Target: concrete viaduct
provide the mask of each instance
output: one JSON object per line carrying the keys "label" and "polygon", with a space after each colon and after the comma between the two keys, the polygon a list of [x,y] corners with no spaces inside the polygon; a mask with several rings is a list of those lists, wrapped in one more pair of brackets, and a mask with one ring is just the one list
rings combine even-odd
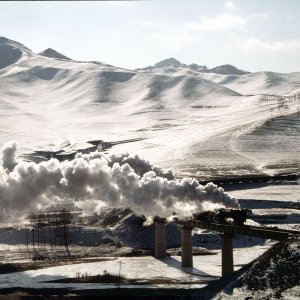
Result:
{"label": "concrete viaduct", "polygon": [[[192,240],[192,230],[195,228],[208,229],[208,230],[220,232],[222,248],[222,276],[224,277],[229,275],[234,272],[233,253],[233,239],[234,235],[242,235],[275,240],[279,241],[284,239],[291,235],[300,233],[299,231],[285,230],[274,227],[262,227],[245,225],[241,226],[230,225],[193,220],[189,220],[185,221],[175,221],[181,227],[181,259],[182,267],[193,267]],[[164,219],[157,218],[154,220],[155,228],[155,258],[166,258],[166,232],[165,228],[166,222]]]}

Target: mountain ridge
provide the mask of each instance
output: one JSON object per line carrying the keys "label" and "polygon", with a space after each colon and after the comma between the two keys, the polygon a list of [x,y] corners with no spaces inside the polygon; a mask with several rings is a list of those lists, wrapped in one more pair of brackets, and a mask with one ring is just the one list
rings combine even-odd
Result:
{"label": "mountain ridge", "polygon": [[31,55],[32,51],[21,43],[14,41],[4,37],[0,37],[0,70],[7,67],[8,66],[15,63],[21,59],[24,55]]}
{"label": "mountain ridge", "polygon": [[[12,63],[16,62],[20,58],[24,52],[26,53],[42,55],[42,56],[52,58],[68,60],[73,60],[65,55],[51,48],[47,48],[39,53],[35,53],[31,50],[22,44],[13,40],[9,39],[5,37],[0,37],[0,69],[5,67]],[[228,64],[221,65],[210,69],[207,66],[194,63],[187,65],[172,57],[160,61],[153,66],[146,67],[133,69],[133,71],[151,71],[164,68],[182,68],[198,72],[209,73],[213,73],[227,75],[241,75],[250,74],[250,72],[244,71],[239,69],[232,65]],[[3,62],[7,59],[7,63]],[[14,51],[14,54],[11,52]],[[6,50],[3,49],[6,48]]]}
{"label": "mountain ridge", "polygon": [[51,58],[63,59],[67,60],[71,60],[72,59],[68,57],[51,48],[48,48],[43,51],[39,53],[40,55],[45,56]]}
{"label": "mountain ridge", "polygon": [[178,60],[172,57],[171,57],[158,62],[154,66],[150,66],[143,68],[138,68],[134,70],[141,71],[154,71],[158,69],[167,68],[183,68],[188,69],[199,72],[208,73],[213,73],[225,75],[244,75],[252,73],[250,72],[241,70],[232,65],[228,64],[221,65],[210,69],[207,66],[203,65],[199,65],[195,63],[189,64],[189,65],[182,63]]}

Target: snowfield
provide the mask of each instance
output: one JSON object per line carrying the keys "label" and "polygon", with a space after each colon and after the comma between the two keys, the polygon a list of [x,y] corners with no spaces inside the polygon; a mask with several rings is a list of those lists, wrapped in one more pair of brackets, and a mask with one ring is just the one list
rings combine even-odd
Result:
{"label": "snowfield", "polygon": [[[50,267],[46,261],[45,268],[0,274],[0,288],[62,288],[78,290],[117,288],[117,285],[84,283],[78,284],[48,282],[57,279],[76,277],[76,273],[98,275],[106,271],[139,280],[166,278],[177,280],[177,284],[127,285],[126,288],[201,288],[221,277],[221,249],[219,233],[197,229],[193,230],[193,245],[208,255],[194,255],[194,268],[181,268],[181,258],[175,255],[159,260],[150,256],[154,248],[154,226],[149,219],[138,217],[131,210],[140,215],[170,217],[175,211],[178,216],[190,216],[192,212],[221,207],[252,209],[253,215],[247,222],[299,230],[300,160],[300,72],[285,74],[269,72],[248,73],[227,64],[211,69],[194,64],[185,65],[172,58],[159,62],[154,66],[133,70],[122,69],[102,62],[72,60],[50,48],[38,54],[17,42],[0,37],[0,147],[2,151],[0,170],[0,251],[1,267],[7,264],[28,264],[32,258],[25,245],[31,232],[24,226],[25,216],[46,206],[54,208],[65,206],[77,215],[70,226],[70,251],[92,259],[104,259],[100,262],[84,262]],[[238,270],[258,257],[274,245],[274,241],[241,236],[234,238],[234,269]],[[177,225],[170,223],[167,227],[167,249],[180,247],[180,231]],[[227,290],[219,290],[216,299],[239,297],[244,294],[236,288],[234,296]],[[287,297],[300,297],[297,285],[282,294]],[[186,176],[205,182],[218,179],[224,190],[211,183],[202,186],[199,182]],[[53,250],[45,241],[35,245],[39,252],[43,247],[49,252]],[[300,248],[295,242],[290,256],[297,257]],[[138,251],[149,256],[128,257]],[[292,180],[282,180],[282,175],[292,175]]]}
{"label": "snowfield", "polygon": [[[121,263],[121,275],[127,278],[146,280],[147,279],[163,278],[176,280],[180,280],[182,284],[177,284],[173,286],[175,288],[197,288],[202,287],[212,280],[218,279],[221,275],[221,254],[219,251],[216,255],[194,256],[194,268],[181,268],[181,258],[174,256],[161,260],[156,259],[152,257],[140,257],[120,258],[112,259],[107,261],[91,263],[86,263],[53,267],[43,269],[0,275],[0,288],[17,287],[52,288],[87,289],[91,288],[104,289],[110,285],[94,284],[80,284],[46,283],[50,281],[65,278],[75,278],[77,272],[82,274],[97,275],[102,274],[105,270],[112,274],[118,275],[120,270]],[[268,249],[268,246],[247,248],[242,250],[238,249],[233,253],[236,260],[236,264],[235,271],[243,265],[250,262]],[[160,287],[172,288],[172,285],[160,285]],[[126,285],[126,288],[131,288],[131,285]],[[117,287],[117,285],[113,285],[110,287]],[[158,288],[155,285],[151,288]]]}
{"label": "snowfield", "polygon": [[31,154],[35,151],[56,151],[71,143],[73,150],[90,147],[89,140],[102,140],[108,142],[135,139],[135,142],[119,144],[112,147],[109,151],[114,153],[127,152],[137,154],[153,163],[174,170],[177,176],[195,176],[202,179],[256,175],[299,172],[300,142],[299,107],[300,103],[299,92],[300,73],[283,74],[267,72],[262,72],[239,75],[208,73],[169,61],[150,69],[126,70],[98,62],[83,62],[71,60],[52,51],[48,56],[34,53],[21,44],[1,37],[0,42],[0,55],[6,63],[0,63],[0,106],[1,110],[0,127],[0,145],[14,139],[20,143],[22,154]]}

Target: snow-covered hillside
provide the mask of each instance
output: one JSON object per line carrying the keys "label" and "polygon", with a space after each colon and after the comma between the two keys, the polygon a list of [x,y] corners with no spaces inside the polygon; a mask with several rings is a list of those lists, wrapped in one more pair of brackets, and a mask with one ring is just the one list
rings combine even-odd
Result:
{"label": "snow-covered hillside", "polygon": [[[160,166],[173,169],[177,176],[190,175],[205,179],[227,176],[231,177],[268,173],[295,172],[299,171],[300,159],[300,127],[299,114],[300,98],[299,94],[300,80],[300,73],[283,74],[267,72],[262,72],[240,75],[225,75],[207,72],[204,66],[177,64],[175,60],[168,64],[157,64],[155,68],[134,70],[127,70],[99,62],[74,61],[52,49],[36,54],[21,44],[4,38],[0,38],[0,146],[11,140],[18,140],[22,154],[29,154],[36,150],[45,151],[58,150],[69,144],[74,145],[72,149],[88,147],[87,141],[101,140],[108,142],[131,140],[131,143],[119,143],[111,148],[110,152],[128,152],[139,155]],[[215,72],[225,73],[229,70],[226,66],[220,69],[216,68]]]}
{"label": "snow-covered hillside", "polygon": [[221,281],[214,285],[209,286],[201,291],[198,295],[193,298],[199,300],[206,299],[222,300],[229,299],[299,299],[299,280],[300,276],[299,267],[300,258],[299,247],[299,237],[291,237],[275,245],[260,257],[250,264],[237,273],[231,278]]}

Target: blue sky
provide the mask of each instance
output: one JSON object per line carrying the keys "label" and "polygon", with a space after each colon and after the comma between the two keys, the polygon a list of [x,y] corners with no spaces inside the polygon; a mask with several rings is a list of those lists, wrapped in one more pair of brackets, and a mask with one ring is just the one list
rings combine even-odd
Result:
{"label": "blue sky", "polygon": [[96,60],[129,69],[151,65],[165,58],[174,57],[185,63],[195,63],[211,67],[228,63],[249,71],[266,71],[287,72],[300,71],[300,1],[296,0],[190,0],[172,1],[156,0],[152,1],[124,1],[90,2],[84,1],[74,2],[70,1],[64,2],[18,2],[0,1],[0,35],[22,43],[35,52],[39,52],[50,47],[74,59],[83,60]]}

